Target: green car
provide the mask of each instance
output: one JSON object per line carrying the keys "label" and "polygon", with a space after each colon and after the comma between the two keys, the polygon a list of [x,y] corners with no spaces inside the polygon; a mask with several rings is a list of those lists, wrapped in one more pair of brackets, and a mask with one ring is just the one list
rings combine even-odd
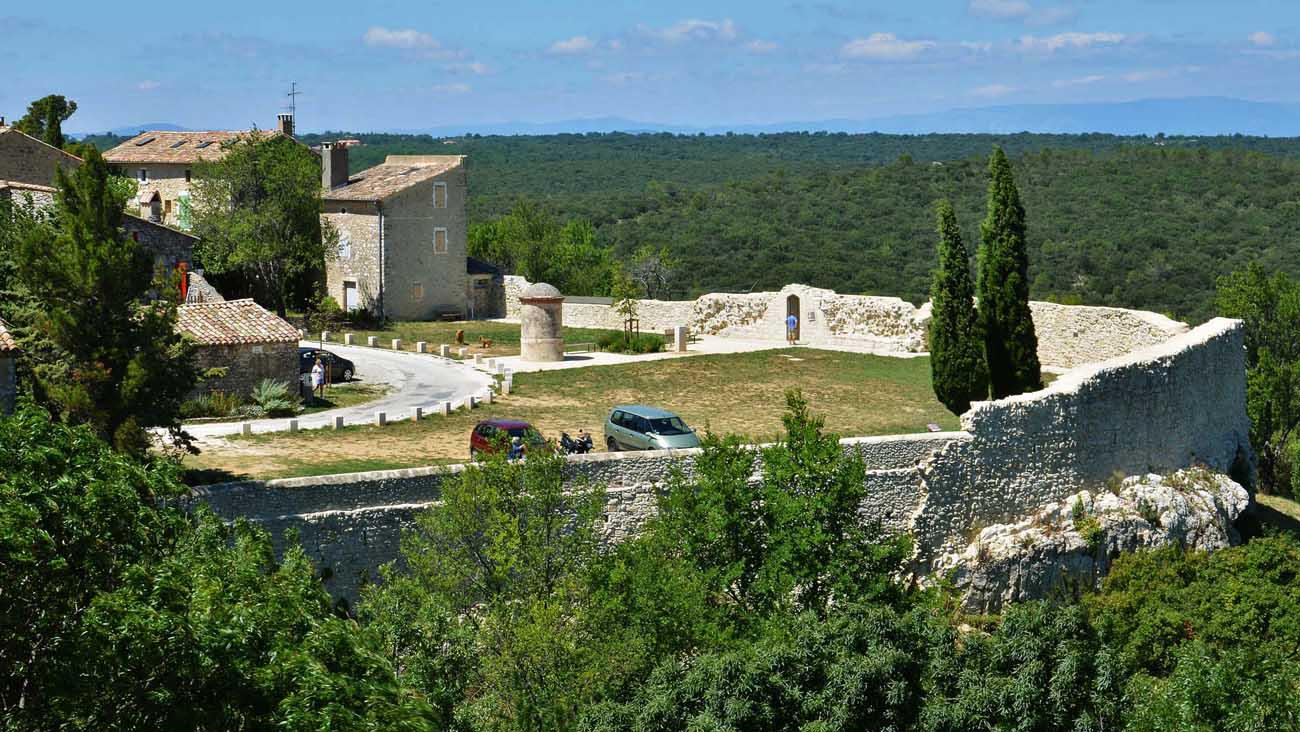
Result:
{"label": "green car", "polygon": [[614,407],[606,420],[604,428],[607,450],[612,451],[677,449],[699,447],[701,443],[695,433],[675,414],[658,408],[641,405],[623,405]]}

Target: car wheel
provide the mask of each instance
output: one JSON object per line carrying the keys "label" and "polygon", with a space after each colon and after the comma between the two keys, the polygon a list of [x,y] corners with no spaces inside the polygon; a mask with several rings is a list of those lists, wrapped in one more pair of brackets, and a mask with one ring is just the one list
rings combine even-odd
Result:
{"label": "car wheel", "polygon": [[345,368],[342,373],[342,380],[345,382],[350,382],[353,377],[353,372],[350,368]]}
{"label": "car wheel", "polygon": [[607,437],[607,450],[610,452],[618,452],[619,450],[617,443],[613,437]]}

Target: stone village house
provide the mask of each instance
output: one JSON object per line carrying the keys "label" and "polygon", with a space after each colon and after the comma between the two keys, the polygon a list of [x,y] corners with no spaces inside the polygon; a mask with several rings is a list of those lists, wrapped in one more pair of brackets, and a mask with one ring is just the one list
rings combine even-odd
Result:
{"label": "stone village house", "polygon": [[350,176],[348,170],[348,147],[333,142],[321,145],[323,217],[339,234],[338,256],[325,262],[327,293],[346,310],[370,309],[381,316],[401,320],[427,320],[442,317],[464,317],[470,283],[467,255],[466,176],[463,156],[427,156],[389,155],[384,163]]}
{"label": "stone village house", "polygon": [[195,389],[195,394],[204,394],[216,391],[246,397],[261,380],[268,379],[285,382],[292,393],[296,392],[299,377],[298,332],[293,326],[250,299],[184,304],[178,307],[178,330],[196,345],[195,360],[201,375],[205,377]]}

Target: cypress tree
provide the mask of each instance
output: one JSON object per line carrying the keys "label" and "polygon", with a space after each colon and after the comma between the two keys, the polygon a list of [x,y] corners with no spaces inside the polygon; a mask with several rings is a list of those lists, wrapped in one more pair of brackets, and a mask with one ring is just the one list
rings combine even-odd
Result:
{"label": "cypress tree", "polygon": [[993,398],[1000,398],[1041,388],[1041,369],[1037,354],[1037,340],[1029,304],[1025,214],[1008,160],[1000,148],[995,147],[989,163],[990,178],[987,215],[981,226],[981,241],[978,257],[979,270],[977,283],[979,320],[983,331],[990,384]]}
{"label": "cypress tree", "polygon": [[951,204],[945,199],[937,204],[938,242],[938,267],[934,272],[931,290],[932,314],[929,331],[933,390],[939,401],[955,414],[966,412],[972,401],[988,398],[989,388],[987,367],[977,314],[974,304],[974,287],[969,270],[969,257]]}

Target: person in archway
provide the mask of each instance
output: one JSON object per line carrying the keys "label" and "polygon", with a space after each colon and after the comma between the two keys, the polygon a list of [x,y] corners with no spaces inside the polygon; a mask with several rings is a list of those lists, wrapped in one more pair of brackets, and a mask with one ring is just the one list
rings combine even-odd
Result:
{"label": "person in archway", "polygon": [[787,340],[791,345],[795,344],[797,339],[798,323],[798,315],[791,313],[786,317]]}

